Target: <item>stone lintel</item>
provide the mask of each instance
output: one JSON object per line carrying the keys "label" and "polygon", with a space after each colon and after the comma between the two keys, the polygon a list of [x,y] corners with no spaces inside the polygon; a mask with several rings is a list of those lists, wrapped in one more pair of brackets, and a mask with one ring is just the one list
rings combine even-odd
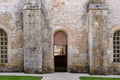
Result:
{"label": "stone lintel", "polygon": [[108,5],[105,3],[90,3],[88,9],[91,10],[108,10]]}
{"label": "stone lintel", "polygon": [[38,3],[27,3],[23,8],[23,10],[40,10],[41,9],[41,5]]}

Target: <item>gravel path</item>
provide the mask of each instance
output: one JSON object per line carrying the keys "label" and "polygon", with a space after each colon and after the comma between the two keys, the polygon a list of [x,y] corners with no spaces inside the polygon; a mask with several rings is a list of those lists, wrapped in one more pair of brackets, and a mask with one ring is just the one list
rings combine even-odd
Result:
{"label": "gravel path", "polygon": [[87,76],[100,77],[109,77],[116,78],[120,78],[120,75],[92,75],[86,74],[82,74],[76,73],[78,74],[72,73],[58,73],[44,74],[32,74],[18,73],[0,73],[0,75],[10,75],[23,76],[43,76],[43,79],[41,80],[79,80],[79,77],[82,76]]}
{"label": "gravel path", "polygon": [[44,74],[44,76],[43,80],[79,80],[80,74],[76,74],[66,73],[55,73],[51,74]]}

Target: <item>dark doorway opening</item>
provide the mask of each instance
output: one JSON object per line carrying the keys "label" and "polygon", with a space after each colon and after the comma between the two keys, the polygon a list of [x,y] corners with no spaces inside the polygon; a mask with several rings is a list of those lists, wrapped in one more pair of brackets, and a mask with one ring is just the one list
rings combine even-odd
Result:
{"label": "dark doorway opening", "polygon": [[55,68],[55,72],[66,72],[67,70],[67,37],[66,33],[62,31],[60,31],[56,32],[56,34],[54,36],[54,62]]}

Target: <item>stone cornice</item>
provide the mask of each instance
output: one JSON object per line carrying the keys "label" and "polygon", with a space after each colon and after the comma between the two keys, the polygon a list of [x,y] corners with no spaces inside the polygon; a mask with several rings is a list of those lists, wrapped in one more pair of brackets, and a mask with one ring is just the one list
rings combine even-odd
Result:
{"label": "stone cornice", "polygon": [[90,3],[88,9],[91,10],[108,10],[108,5],[105,3]]}
{"label": "stone cornice", "polygon": [[25,4],[25,6],[23,8],[23,10],[37,10],[41,9],[41,5],[38,3],[29,3]]}

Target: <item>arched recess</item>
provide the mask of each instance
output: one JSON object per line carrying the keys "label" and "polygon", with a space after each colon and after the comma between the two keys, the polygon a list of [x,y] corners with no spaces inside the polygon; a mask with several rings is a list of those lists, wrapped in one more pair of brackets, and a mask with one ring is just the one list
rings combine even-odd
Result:
{"label": "arched recess", "polygon": [[2,29],[0,29],[0,64],[3,64],[8,63],[8,37],[6,32]]}
{"label": "arched recess", "polygon": [[[7,64],[11,63],[12,56],[11,58],[12,54],[11,56],[12,52],[13,54],[11,46],[12,42],[11,44],[12,40],[11,37],[12,35],[11,34],[12,32],[11,31],[7,26],[0,24],[0,29],[4,30],[4,31],[7,35],[7,56],[8,60]],[[7,66],[6,65],[6,67],[7,67]],[[4,68],[5,68],[5,67],[4,66]]]}
{"label": "arched recess", "polygon": [[109,41],[108,48],[109,52],[108,50],[109,54],[108,52],[109,56],[110,57],[112,58],[109,59],[109,63],[112,64],[114,61],[115,63],[114,58],[114,36],[116,32],[120,30],[120,26],[118,25],[119,26],[114,26],[110,29],[109,33],[110,31],[109,36]]}
{"label": "arched recess", "polygon": [[55,71],[58,72],[66,72],[67,70],[67,51],[68,39],[66,38],[68,38],[66,33],[63,31],[57,31],[54,35],[54,63]]}
{"label": "arched recess", "polygon": [[119,70],[120,68],[120,64],[119,53],[120,55],[119,50],[120,52],[118,44],[119,43],[119,39],[118,36],[119,38],[119,33],[118,33],[120,30],[120,25],[114,25],[110,28],[108,38],[108,46],[106,59],[108,68],[108,73],[113,74],[120,74]]}
{"label": "arched recess", "polygon": [[120,61],[120,30],[119,30],[115,32],[113,36],[113,62],[119,63]]}

